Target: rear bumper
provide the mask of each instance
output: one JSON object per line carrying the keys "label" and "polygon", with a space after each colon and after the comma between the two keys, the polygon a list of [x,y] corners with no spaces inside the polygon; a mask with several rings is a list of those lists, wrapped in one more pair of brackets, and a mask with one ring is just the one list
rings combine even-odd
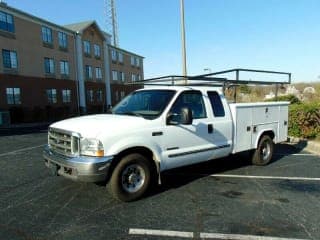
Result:
{"label": "rear bumper", "polygon": [[90,157],[84,156],[68,157],[54,152],[50,150],[50,149],[47,145],[43,152],[43,156],[45,161],[45,165],[56,175],[60,175],[72,180],[76,181],[89,182],[100,182],[106,180],[108,173],[113,157]]}

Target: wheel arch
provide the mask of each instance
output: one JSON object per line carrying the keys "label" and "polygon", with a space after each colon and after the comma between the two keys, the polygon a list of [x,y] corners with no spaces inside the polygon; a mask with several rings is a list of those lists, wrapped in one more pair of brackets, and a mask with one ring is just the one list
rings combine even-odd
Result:
{"label": "wheel arch", "polygon": [[138,153],[146,157],[148,161],[152,164],[153,169],[152,169],[158,176],[159,182],[160,184],[160,162],[155,153],[150,149],[146,147],[142,146],[137,146],[135,147],[131,147],[123,150],[117,154],[115,155],[110,167],[109,171],[110,173],[107,180],[111,177],[112,173],[113,172],[115,168],[121,160],[124,157],[130,154],[137,153]]}
{"label": "wheel arch", "polygon": [[255,146],[253,147],[257,148],[260,141],[263,136],[268,135],[273,141],[274,143],[275,134],[273,130],[274,129],[268,129],[270,130],[265,130],[260,133],[259,138],[258,137],[255,143]]}

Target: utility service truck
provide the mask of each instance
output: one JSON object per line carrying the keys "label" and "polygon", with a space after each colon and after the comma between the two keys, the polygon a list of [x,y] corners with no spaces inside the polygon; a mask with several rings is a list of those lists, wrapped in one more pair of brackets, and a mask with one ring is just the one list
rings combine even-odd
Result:
{"label": "utility service truck", "polygon": [[[274,149],[274,144],[287,140],[288,118],[288,102],[228,103],[223,93],[223,88],[216,85],[236,85],[241,82],[239,79],[233,80],[212,77],[213,73],[194,77],[169,77],[172,83],[149,80],[142,83],[151,83],[148,87],[135,91],[126,97],[112,109],[111,114],[103,114],[83,116],[60,121],[50,125],[48,132],[48,144],[45,148],[43,154],[46,166],[51,169],[54,174],[63,176],[72,180],[90,182],[105,182],[114,197],[122,201],[132,201],[141,197],[154,182],[161,182],[160,173],[166,170],[219,158],[245,151],[250,151],[253,165],[266,165],[271,161]],[[184,80],[189,80],[190,84],[180,84]]]}

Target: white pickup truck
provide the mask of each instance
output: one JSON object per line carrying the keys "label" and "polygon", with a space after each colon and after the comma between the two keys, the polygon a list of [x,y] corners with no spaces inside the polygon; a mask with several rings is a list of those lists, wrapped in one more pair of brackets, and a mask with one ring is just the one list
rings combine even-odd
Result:
{"label": "white pickup truck", "polygon": [[258,165],[264,165],[269,163],[273,155],[274,143],[287,140],[288,116],[288,102],[234,103],[229,104],[220,89],[215,87],[191,86],[154,86],[133,92],[112,109],[112,114],[91,115],[73,118],[54,123],[49,127],[48,136],[48,144],[43,153],[46,166],[52,169],[55,174],[74,180],[92,182],[107,181],[107,186],[115,197],[123,201],[132,201],[141,197],[146,191],[153,181],[160,181],[160,175],[162,171],[174,168],[219,158],[240,152],[252,150],[252,163]]}

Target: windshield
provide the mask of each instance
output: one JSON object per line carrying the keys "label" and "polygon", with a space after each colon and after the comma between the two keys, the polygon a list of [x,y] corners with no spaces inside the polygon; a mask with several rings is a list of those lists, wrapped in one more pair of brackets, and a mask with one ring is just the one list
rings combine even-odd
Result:
{"label": "windshield", "polygon": [[129,95],[116,105],[112,110],[112,114],[122,114],[129,115],[140,116],[147,119],[154,119],[160,116],[176,92],[172,90],[144,90],[135,92]]}

